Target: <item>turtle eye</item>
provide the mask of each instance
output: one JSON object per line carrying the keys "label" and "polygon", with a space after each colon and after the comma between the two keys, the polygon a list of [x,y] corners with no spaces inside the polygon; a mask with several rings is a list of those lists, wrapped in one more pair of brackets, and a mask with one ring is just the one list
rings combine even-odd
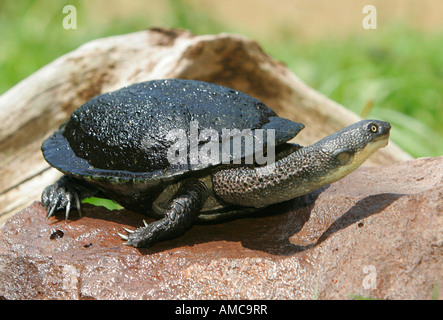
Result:
{"label": "turtle eye", "polygon": [[378,126],[375,124],[371,124],[369,128],[371,132],[376,133],[378,132]]}

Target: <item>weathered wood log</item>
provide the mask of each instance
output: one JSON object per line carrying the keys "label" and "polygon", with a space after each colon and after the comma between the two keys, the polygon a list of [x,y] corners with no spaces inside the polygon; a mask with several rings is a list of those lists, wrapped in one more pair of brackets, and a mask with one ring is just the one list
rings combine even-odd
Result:
{"label": "weathered wood log", "polygon": [[[306,127],[296,139],[297,143],[309,144],[360,119],[357,115],[312,89],[302,82],[281,63],[266,55],[256,42],[241,36],[225,34],[196,36],[186,31],[176,30],[152,29],[151,30],[94,40],[57,59],[22,81],[0,97],[0,222],[12,213],[39,199],[42,189],[57,178],[60,173],[48,166],[41,155],[40,146],[43,140],[55,129],[67,119],[73,110],[94,96],[134,83],[153,79],[168,78],[196,79],[224,85],[247,93],[261,100],[281,116],[304,123]],[[392,144],[376,153],[367,163],[371,165],[392,163],[407,160],[410,156]]]}

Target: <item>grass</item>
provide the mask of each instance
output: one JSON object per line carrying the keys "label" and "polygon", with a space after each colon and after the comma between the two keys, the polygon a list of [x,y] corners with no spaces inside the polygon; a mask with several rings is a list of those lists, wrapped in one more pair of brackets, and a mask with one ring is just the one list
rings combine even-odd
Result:
{"label": "grass", "polygon": [[431,296],[431,300],[439,300],[440,292],[440,282],[436,280],[433,286]]}
{"label": "grass", "polygon": [[272,47],[268,50],[274,57],[278,57],[287,63],[290,69],[308,84],[327,96],[366,118],[375,118],[388,121],[393,125],[391,139],[415,157],[430,156],[438,156],[443,154],[443,98],[442,94],[443,80],[443,32],[438,34],[423,34],[414,31],[405,26],[396,26],[382,33],[373,33],[367,36],[357,36],[342,40],[326,40],[314,43],[300,44],[288,41],[283,42],[291,45]]}
{"label": "grass", "polygon": [[[430,34],[421,33],[403,25],[399,25],[342,39],[337,37],[314,42],[298,40],[297,34],[285,26],[271,38],[232,29],[228,22],[217,20],[215,14],[197,10],[184,0],[169,0],[167,12],[161,13],[160,23],[166,27],[178,27],[188,29],[197,34],[225,32],[243,33],[258,40],[269,54],[287,64],[290,69],[309,85],[365,118],[374,118],[389,121],[393,126],[391,137],[400,146],[415,157],[443,155],[443,98],[441,93],[443,86],[443,32]],[[0,94],[54,59],[88,41],[96,38],[146,29],[151,26],[151,21],[142,14],[129,19],[110,18],[107,24],[97,23],[92,14],[87,15],[86,1],[55,2],[48,0],[0,1],[0,75]],[[78,27],[75,31],[62,29],[62,7],[67,4],[73,4],[77,7]]]}

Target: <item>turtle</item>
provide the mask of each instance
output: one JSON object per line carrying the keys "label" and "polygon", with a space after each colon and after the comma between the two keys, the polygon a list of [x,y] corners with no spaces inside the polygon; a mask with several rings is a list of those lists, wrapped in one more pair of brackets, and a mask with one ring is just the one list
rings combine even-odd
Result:
{"label": "turtle", "polygon": [[41,148],[44,158],[50,165],[63,173],[61,178],[43,190],[41,198],[42,205],[46,208],[48,218],[58,211],[64,210],[66,221],[72,208],[76,208],[81,216],[82,199],[93,196],[107,197],[129,210],[155,219],[134,230],[123,228],[126,232],[117,234],[124,240],[123,244],[147,249],[156,243],[181,236],[197,222],[217,222],[238,217],[307,194],[344,177],[358,167],[374,152],[388,144],[390,123],[379,120],[361,120],[308,146],[288,142],[304,128],[304,124],[280,117],[271,109],[256,98],[228,87],[202,81],[182,79],[160,79],[133,84],[112,92],[97,95],[76,109],[67,121],[44,141]]}

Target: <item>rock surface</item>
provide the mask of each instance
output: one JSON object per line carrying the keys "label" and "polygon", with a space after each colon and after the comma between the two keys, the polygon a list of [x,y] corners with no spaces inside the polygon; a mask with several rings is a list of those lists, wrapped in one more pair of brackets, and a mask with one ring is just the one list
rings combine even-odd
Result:
{"label": "rock surface", "polygon": [[61,216],[45,220],[45,209],[37,202],[13,216],[0,228],[0,299],[315,299],[347,299],[354,295],[384,299],[429,299],[439,283],[441,288],[443,273],[443,157],[422,159],[386,166],[360,168],[342,180],[309,195],[267,208],[259,214],[220,224],[196,225],[180,238],[158,244],[149,249],[137,249],[123,245],[116,232],[121,232],[123,227],[134,228],[140,226],[143,216],[126,211],[110,212],[101,207],[86,206],[83,218],[78,218],[75,212],[71,213],[72,219],[66,225]]}

